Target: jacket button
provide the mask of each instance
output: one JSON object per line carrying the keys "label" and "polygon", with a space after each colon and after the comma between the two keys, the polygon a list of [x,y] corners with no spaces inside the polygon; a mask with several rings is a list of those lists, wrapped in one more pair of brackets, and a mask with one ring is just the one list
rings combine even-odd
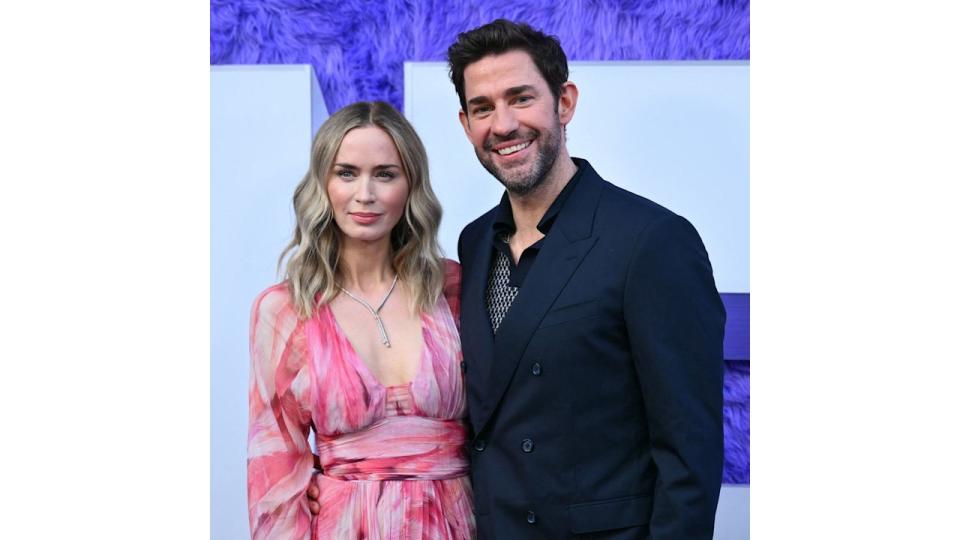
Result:
{"label": "jacket button", "polygon": [[534,443],[531,439],[527,438],[522,440],[521,448],[523,452],[528,453],[532,452],[534,448]]}
{"label": "jacket button", "polygon": [[530,510],[527,514],[526,519],[529,524],[534,524],[536,521],[536,515],[534,511]]}
{"label": "jacket button", "polygon": [[474,445],[474,449],[478,452],[482,452],[485,450],[486,444],[484,440],[482,439],[476,439]]}
{"label": "jacket button", "polygon": [[467,369],[467,367],[465,361],[461,361],[460,363],[460,367],[461,373],[465,373]]}
{"label": "jacket button", "polygon": [[532,365],[531,371],[534,376],[540,376],[542,372],[542,368],[540,363],[538,362],[537,362]]}

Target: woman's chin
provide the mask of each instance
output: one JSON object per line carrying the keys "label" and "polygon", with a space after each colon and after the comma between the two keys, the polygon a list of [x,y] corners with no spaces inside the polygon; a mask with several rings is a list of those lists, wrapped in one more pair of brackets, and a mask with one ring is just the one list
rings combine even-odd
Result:
{"label": "woman's chin", "polygon": [[348,241],[370,244],[389,241],[389,231],[364,229],[357,230],[357,227],[352,227],[346,230],[342,230],[344,240]]}

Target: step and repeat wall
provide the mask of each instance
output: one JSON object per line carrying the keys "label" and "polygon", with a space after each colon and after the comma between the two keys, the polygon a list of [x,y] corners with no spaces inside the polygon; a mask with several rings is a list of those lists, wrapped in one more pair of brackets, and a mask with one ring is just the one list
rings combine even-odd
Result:
{"label": "step and repeat wall", "polygon": [[571,155],[586,158],[609,181],[661,203],[689,219],[703,236],[727,310],[725,405],[725,468],[715,538],[735,540],[749,538],[749,195],[748,142],[749,2],[646,2],[611,6],[589,3],[558,7],[547,0],[509,4],[426,2],[287,2],[282,5],[234,0],[211,2],[211,441],[211,538],[228,539],[248,537],[245,467],[248,369],[248,328],[250,303],[259,291],[278,280],[276,259],[290,238],[293,225],[291,194],[307,168],[311,136],[330,111],[357,100],[386,100],[405,112],[424,140],[429,155],[433,182],[445,210],[440,240],[448,256],[456,259],[456,241],[461,227],[497,202],[503,189],[481,168],[457,121],[458,102],[442,62],[446,48],[463,31],[499,17],[523,20],[559,38],[571,61],[571,77],[581,90],[577,113],[567,132]]}

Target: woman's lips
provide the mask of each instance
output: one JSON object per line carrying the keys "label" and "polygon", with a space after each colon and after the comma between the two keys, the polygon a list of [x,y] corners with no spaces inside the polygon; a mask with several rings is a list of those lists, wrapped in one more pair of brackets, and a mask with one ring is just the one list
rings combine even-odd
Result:
{"label": "woman's lips", "polygon": [[382,214],[376,213],[350,213],[351,218],[357,223],[362,224],[371,224],[375,222],[380,218]]}

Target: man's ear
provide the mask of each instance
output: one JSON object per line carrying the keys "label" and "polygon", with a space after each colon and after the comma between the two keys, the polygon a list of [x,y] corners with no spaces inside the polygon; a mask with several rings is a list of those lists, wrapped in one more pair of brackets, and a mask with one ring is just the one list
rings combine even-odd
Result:
{"label": "man's ear", "polygon": [[572,81],[566,81],[562,86],[557,105],[557,111],[561,125],[566,126],[572,119],[576,109],[579,93],[577,86]]}
{"label": "man's ear", "polygon": [[464,130],[465,135],[467,136],[468,140],[470,140],[469,124],[469,120],[466,113],[461,108],[459,111],[459,120]]}

